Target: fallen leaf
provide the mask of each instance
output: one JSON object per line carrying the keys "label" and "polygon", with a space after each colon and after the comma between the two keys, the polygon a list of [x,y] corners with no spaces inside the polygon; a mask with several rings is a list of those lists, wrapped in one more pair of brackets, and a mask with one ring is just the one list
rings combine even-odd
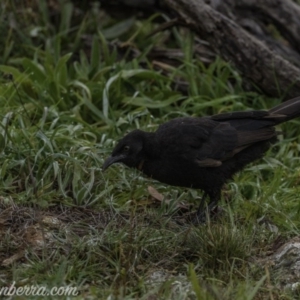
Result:
{"label": "fallen leaf", "polygon": [[148,191],[151,196],[155,199],[159,201],[163,201],[164,197],[162,194],[157,191],[154,187],[150,186],[148,186]]}
{"label": "fallen leaf", "polygon": [[25,257],[24,256],[24,252],[23,250],[19,252],[6,259],[2,261],[2,266],[8,266],[10,265],[21,258]]}

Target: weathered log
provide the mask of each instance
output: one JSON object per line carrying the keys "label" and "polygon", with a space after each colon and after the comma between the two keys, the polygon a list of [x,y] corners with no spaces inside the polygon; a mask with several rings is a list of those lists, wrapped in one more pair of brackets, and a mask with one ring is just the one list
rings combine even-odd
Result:
{"label": "weathered log", "polygon": [[290,98],[295,97],[300,95],[300,69],[296,67],[272,51],[265,45],[250,34],[235,22],[215,10],[209,5],[202,0],[165,0],[165,3],[174,9],[198,35],[208,41],[215,51],[216,51],[226,60],[232,62],[241,73],[248,79],[255,84],[267,94],[277,97]]}
{"label": "weathered log", "polygon": [[[206,0],[204,1],[218,11],[237,23],[261,41],[265,43],[268,47],[293,64],[300,67],[300,6],[290,0],[221,0]],[[168,7],[165,0],[99,0],[103,8],[109,11],[109,13],[119,17],[123,15],[124,17],[130,15],[139,13],[138,16],[147,16],[157,11],[161,11],[170,16],[174,16],[174,12]],[[284,39],[274,38],[268,27],[272,24]]]}
{"label": "weathered log", "polygon": [[[115,4],[116,6],[123,5],[143,11],[155,11],[161,8],[170,15],[181,15],[186,23],[203,39],[208,41],[213,51],[218,53],[222,58],[233,63],[247,81],[252,82],[266,93],[272,96],[287,98],[298,96],[300,92],[300,6],[290,0],[201,0],[197,1],[181,0],[149,0],[145,1],[135,0],[100,0],[103,6]],[[273,24],[284,39],[275,39],[269,31],[269,24]]]}
{"label": "weathered log", "polygon": [[[294,45],[298,45],[300,38],[300,34],[296,34],[300,29],[300,7],[293,2],[284,0],[283,1],[277,0],[266,1],[256,0],[225,0],[221,1],[217,0],[211,0],[210,5],[216,10],[237,23],[265,44],[272,50],[296,66],[300,67],[300,53]],[[274,37],[274,32],[270,31],[270,24],[272,29],[272,27],[280,33],[281,37]],[[294,25],[290,26],[292,21]]]}
{"label": "weathered log", "polygon": [[249,10],[254,14],[263,19],[268,20],[275,25],[277,29],[281,32],[282,36],[285,37],[294,48],[296,50],[300,53],[300,6],[294,2],[290,0],[234,0],[234,4],[236,8],[240,11],[249,12]]}

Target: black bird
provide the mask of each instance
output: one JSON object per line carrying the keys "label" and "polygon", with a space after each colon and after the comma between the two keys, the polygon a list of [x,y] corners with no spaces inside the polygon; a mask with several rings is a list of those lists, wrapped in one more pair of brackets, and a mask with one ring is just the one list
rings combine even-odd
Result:
{"label": "black bird", "polygon": [[265,153],[276,140],[278,134],[274,126],[300,116],[300,96],[281,104],[267,111],[250,111],[226,113],[205,117],[185,117],[177,118],[160,125],[156,132],[146,132],[139,130],[134,130],[121,139],[103,165],[103,171],[115,163],[122,163],[129,167],[138,169],[148,176],[159,181],[170,185],[190,188],[201,189],[204,193],[197,215],[200,220],[203,216],[204,200],[207,194],[210,198],[209,209],[216,205],[220,197],[222,186],[237,172],[241,170],[250,163],[262,157]]}

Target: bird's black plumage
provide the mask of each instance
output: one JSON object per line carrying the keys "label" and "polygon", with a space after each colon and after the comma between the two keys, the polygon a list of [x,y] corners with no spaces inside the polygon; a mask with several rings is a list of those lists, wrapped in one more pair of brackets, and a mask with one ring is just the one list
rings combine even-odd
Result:
{"label": "bird's black plumage", "polygon": [[152,133],[136,130],[131,132],[121,139],[113,151],[111,156],[104,162],[103,169],[107,168],[112,164],[118,162],[123,163],[129,167],[136,168],[156,180],[171,185],[203,190],[210,198],[211,203],[215,203],[219,200],[222,187],[235,173],[241,170],[248,164],[262,157],[269,148],[271,144],[277,140],[277,133],[274,126],[300,116],[300,96],[281,104],[267,111],[252,111],[225,113],[202,118],[190,117],[176,118],[159,126],[156,132]]}

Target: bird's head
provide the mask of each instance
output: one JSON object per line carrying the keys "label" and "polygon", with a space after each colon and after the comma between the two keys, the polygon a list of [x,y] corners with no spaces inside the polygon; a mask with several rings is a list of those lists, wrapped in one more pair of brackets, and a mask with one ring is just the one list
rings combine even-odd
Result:
{"label": "bird's head", "polygon": [[103,165],[103,170],[106,170],[110,166],[115,163],[122,163],[130,167],[137,168],[143,159],[144,136],[146,133],[140,130],[134,130],[121,139],[113,150],[111,156],[106,159]]}

